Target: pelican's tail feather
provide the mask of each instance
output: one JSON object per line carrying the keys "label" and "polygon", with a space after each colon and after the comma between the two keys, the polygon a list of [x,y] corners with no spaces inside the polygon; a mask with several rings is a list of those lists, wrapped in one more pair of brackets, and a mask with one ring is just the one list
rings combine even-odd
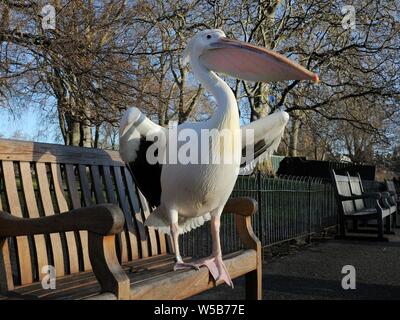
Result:
{"label": "pelican's tail feather", "polygon": [[[158,206],[149,216],[145,222],[145,226],[154,228],[161,232],[166,234],[170,234],[170,227],[167,216],[166,212],[163,206]],[[179,234],[183,234],[199,227],[203,225],[207,220],[208,222],[211,218],[210,212],[201,216],[192,218],[183,217],[179,217],[178,223],[179,225]]]}
{"label": "pelican's tail feather", "polygon": [[179,222],[180,232],[178,233],[183,234],[197,228],[201,226],[207,221],[208,221],[212,218],[211,217],[210,213],[207,213],[203,215],[198,217],[190,218],[182,217]]}
{"label": "pelican's tail feather", "polygon": [[161,232],[169,234],[170,230],[170,228],[166,213],[163,206],[162,205],[153,210],[153,211],[147,218],[144,224],[144,225],[148,227],[152,227],[157,229]]}

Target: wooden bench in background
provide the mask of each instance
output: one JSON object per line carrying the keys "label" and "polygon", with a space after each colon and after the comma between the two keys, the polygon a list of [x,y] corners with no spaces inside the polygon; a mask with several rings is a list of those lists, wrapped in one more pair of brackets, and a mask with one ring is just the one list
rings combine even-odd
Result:
{"label": "wooden bench in background", "polygon": [[[144,226],[144,222],[150,213],[146,200],[136,188],[128,169],[124,165],[117,152],[93,149],[7,140],[0,141],[0,299],[184,299],[216,286],[207,269],[172,271],[174,259],[168,237]],[[261,299],[261,244],[252,231],[251,217],[257,210],[257,202],[248,198],[229,199],[223,214],[235,214],[238,232],[244,249],[227,255],[223,257],[232,278],[246,276],[246,299]],[[54,266],[56,277],[56,289],[44,289],[41,282],[46,276],[47,265]]]}
{"label": "wooden bench in background", "polygon": [[[377,224],[378,240],[388,240],[384,236],[384,219],[386,223],[386,233],[390,233],[390,215],[396,212],[396,208],[388,202],[389,193],[385,192],[364,192],[362,181],[359,175],[355,176],[345,175],[337,175],[333,169],[332,172],[332,179],[335,189],[335,193],[337,201],[339,218],[339,238],[356,238],[354,237],[346,237],[346,226],[348,219],[353,222],[353,231],[358,233],[358,222],[361,221],[366,222],[370,220],[376,220]],[[366,202],[367,199],[374,199],[374,206],[368,206]]]}
{"label": "wooden bench in background", "polygon": [[400,202],[400,198],[397,192],[396,187],[393,181],[387,180],[385,180],[385,183],[387,191],[390,195],[390,200],[392,205],[396,206],[396,210],[397,214],[395,214],[393,216],[393,224],[392,224],[394,228],[399,228],[397,225],[397,215],[398,213],[399,214],[399,210],[398,210]]}

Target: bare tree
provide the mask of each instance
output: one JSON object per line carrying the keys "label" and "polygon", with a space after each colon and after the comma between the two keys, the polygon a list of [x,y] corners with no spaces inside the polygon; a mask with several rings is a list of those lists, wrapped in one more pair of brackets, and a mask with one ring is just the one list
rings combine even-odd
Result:
{"label": "bare tree", "polygon": [[[60,128],[65,144],[91,146],[92,136],[91,127],[100,124],[105,121],[116,122],[121,111],[131,104],[135,93],[133,82],[135,70],[129,54],[135,50],[139,37],[145,30],[137,28],[134,22],[138,5],[130,5],[123,1],[100,3],[92,1],[55,1],[54,5],[57,13],[57,24],[55,30],[43,30],[41,22],[41,9],[44,2],[28,1],[22,3],[3,0],[1,4],[3,12],[2,28],[0,34],[1,46],[5,49],[2,59],[1,81],[9,83],[7,97],[22,96],[27,100],[41,99],[45,96],[55,97],[55,107],[57,108]],[[24,92],[24,88],[28,87],[29,93]]]}
{"label": "bare tree", "polygon": [[[268,84],[250,83],[227,79],[237,97],[243,121],[253,121],[279,109],[287,110],[292,117],[285,143],[279,150],[291,155],[306,154],[318,158],[335,157],[346,149],[350,155],[349,131],[353,137],[371,136],[372,150],[388,141],[388,133],[391,126],[398,124],[399,103],[399,22],[398,18],[399,0],[354,0],[355,28],[348,28],[341,10],[347,2],[339,0],[262,0],[174,1],[148,0],[129,2],[121,0],[101,2],[91,0],[53,1],[57,14],[56,30],[42,30],[40,10],[44,1],[15,1],[1,0],[0,50],[0,105],[10,107],[10,101],[19,101],[19,105],[36,103],[47,106],[57,116],[63,139],[66,144],[104,146],[110,141],[110,124],[115,129],[123,110],[134,105],[163,126],[170,121],[203,120],[209,117],[214,106],[200,85],[194,81],[187,67],[182,64],[182,51],[189,38],[197,31],[207,28],[222,28],[228,36],[255,43],[280,52],[299,62],[306,67],[320,74],[321,84],[316,86],[297,81]],[[353,155],[355,160],[365,157]]]}

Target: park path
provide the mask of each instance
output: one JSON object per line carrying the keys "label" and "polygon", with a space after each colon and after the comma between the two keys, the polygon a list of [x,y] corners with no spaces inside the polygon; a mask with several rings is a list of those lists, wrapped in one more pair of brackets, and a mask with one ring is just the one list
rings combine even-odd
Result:
{"label": "park path", "polygon": [[[390,242],[358,241],[348,241],[329,239],[315,242],[311,245],[305,246],[284,256],[269,258],[264,265],[263,280],[264,299],[270,300],[303,299],[391,299],[400,300],[400,230],[397,228],[396,235],[389,235]],[[193,299],[214,299],[235,300],[244,298],[244,280],[241,278],[234,281],[235,286],[233,290],[226,286],[221,286],[215,289],[195,297]],[[341,284],[343,275],[341,272],[344,265],[354,265],[356,272],[356,290],[343,290]]]}

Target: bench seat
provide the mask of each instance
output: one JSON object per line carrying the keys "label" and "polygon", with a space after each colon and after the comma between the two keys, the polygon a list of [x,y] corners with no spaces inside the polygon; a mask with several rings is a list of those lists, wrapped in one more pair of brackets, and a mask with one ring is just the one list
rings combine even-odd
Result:
{"label": "bench seat", "polygon": [[[361,210],[360,210],[346,215],[347,220],[348,219],[352,218],[352,216],[356,216],[361,218],[370,219],[376,218],[376,216],[378,213],[377,209],[375,208],[366,208]],[[395,212],[392,208],[382,208],[382,217],[386,217],[390,215]]]}
{"label": "bench seat", "polygon": [[[374,208],[365,208],[365,209],[353,212],[353,213],[345,215],[347,216],[345,217],[357,216],[369,216],[371,215],[375,216],[377,214],[377,210]],[[367,218],[369,217],[365,217]]]}
{"label": "bench seat", "polygon": [[[200,293],[222,283],[215,284],[210,278],[207,267],[201,267],[199,271],[195,270],[187,270],[173,271],[174,260],[174,256],[170,254],[166,254],[136,261],[123,265],[124,270],[130,279],[131,293],[130,299],[134,300],[138,299],[166,299],[170,300],[181,299],[191,295]],[[25,299],[76,300],[89,299],[116,300],[116,295],[109,293],[101,293],[101,288],[93,272],[84,272],[76,275],[68,276],[57,279],[57,284],[56,289],[52,290],[43,289],[40,283],[23,286],[0,296],[0,299],[14,299],[18,300]],[[236,278],[255,269],[256,251],[250,249],[235,252],[224,256],[224,260],[232,278]],[[191,258],[185,258],[184,261],[191,261]],[[155,284],[159,290],[154,291]]]}

